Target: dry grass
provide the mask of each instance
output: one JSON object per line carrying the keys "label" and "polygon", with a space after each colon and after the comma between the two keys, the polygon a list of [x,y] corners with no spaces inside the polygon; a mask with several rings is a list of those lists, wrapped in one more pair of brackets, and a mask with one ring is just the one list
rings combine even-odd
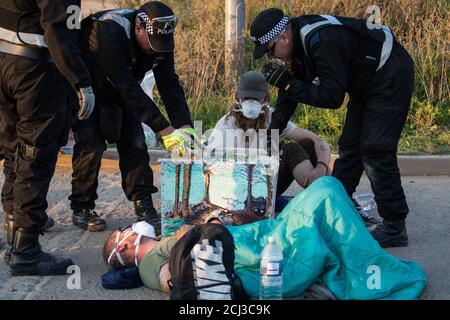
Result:
{"label": "dry grass", "polygon": [[[450,32],[448,0],[285,0],[281,1],[267,0],[246,0],[246,20],[248,28],[253,19],[261,10],[271,7],[279,7],[291,16],[295,16],[308,13],[327,13],[337,15],[365,18],[369,16],[366,12],[368,6],[374,4],[380,6],[383,24],[388,25],[392,28],[397,38],[411,54],[415,60],[416,74],[415,98],[407,126],[406,132],[416,135],[429,132],[430,128],[434,128],[437,143],[449,140],[437,137],[447,137],[450,130],[449,46],[450,42]],[[224,9],[225,0],[164,0],[173,9],[179,18],[179,25],[176,32],[176,67],[188,97],[193,118],[205,121],[204,127],[211,126],[226,110],[228,106],[234,99],[234,90],[224,90],[224,44],[225,38]],[[319,110],[304,106],[298,110],[296,121],[301,125],[336,140],[333,136],[339,134],[342,126],[342,119],[345,113],[345,107],[340,112]],[[252,43],[247,39],[246,61],[248,70],[261,67],[251,58]],[[115,2],[123,6],[135,6],[145,1],[119,0]],[[408,146],[404,145],[403,149],[408,150]]]}

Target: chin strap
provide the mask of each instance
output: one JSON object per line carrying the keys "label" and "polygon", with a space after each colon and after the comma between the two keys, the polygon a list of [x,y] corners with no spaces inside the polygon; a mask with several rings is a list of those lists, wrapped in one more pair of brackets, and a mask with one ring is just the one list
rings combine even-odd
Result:
{"label": "chin strap", "polygon": [[138,235],[138,237],[136,239],[134,245],[135,243],[135,255],[134,259],[136,267],[139,267],[139,264],[137,259],[139,251],[139,246],[141,241],[142,235]]}
{"label": "chin strap", "polygon": [[[122,257],[118,251],[117,250],[120,245],[121,244],[134,233],[130,230],[129,232],[128,230],[125,236],[121,241],[120,239],[120,235],[121,237],[122,232],[117,233],[115,241],[115,247],[112,251],[107,260],[108,264],[110,264],[111,260],[114,255],[114,253],[122,266],[126,266],[126,265]],[[139,240],[141,239],[138,236]]]}

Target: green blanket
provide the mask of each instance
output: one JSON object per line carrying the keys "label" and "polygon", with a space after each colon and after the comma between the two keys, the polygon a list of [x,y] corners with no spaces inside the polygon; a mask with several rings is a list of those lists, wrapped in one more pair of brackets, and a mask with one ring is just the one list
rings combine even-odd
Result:
{"label": "green blanket", "polygon": [[382,249],[369,233],[340,182],[332,177],[323,177],[315,182],[306,190],[294,198],[276,219],[270,219],[238,227],[230,227],[236,246],[235,270],[241,278],[248,293],[252,298],[259,298],[259,262],[261,253],[270,236],[274,236],[277,244],[282,248],[284,257],[283,284],[283,298],[291,298],[301,296],[310,286],[318,280],[323,282],[338,299],[419,299],[426,286],[426,277],[420,266],[414,262],[401,261]]}

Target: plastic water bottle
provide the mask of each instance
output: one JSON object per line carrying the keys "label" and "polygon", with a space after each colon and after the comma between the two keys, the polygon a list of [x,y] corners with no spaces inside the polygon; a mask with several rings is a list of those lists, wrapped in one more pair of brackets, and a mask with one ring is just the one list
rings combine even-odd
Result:
{"label": "plastic water bottle", "polygon": [[260,265],[260,300],[282,300],[282,292],[283,280],[282,276],[283,262],[283,255],[281,250],[276,246],[275,241],[273,237],[269,237],[269,241],[263,250]]}
{"label": "plastic water bottle", "polygon": [[374,194],[361,194],[354,197],[355,206],[359,214],[366,226],[370,231],[377,225],[382,222],[374,215],[373,216],[373,211],[376,207],[376,203],[374,199]]}
{"label": "plastic water bottle", "polygon": [[376,205],[374,198],[375,197],[371,194],[361,194],[354,197],[355,201],[357,202],[360,207],[360,210],[366,212],[370,211],[374,209],[375,209]]}

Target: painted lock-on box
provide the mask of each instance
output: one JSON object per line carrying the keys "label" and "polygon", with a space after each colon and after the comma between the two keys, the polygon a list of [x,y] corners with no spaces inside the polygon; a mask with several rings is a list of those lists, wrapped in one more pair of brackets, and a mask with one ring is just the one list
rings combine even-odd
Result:
{"label": "painted lock-on box", "polygon": [[183,161],[167,159],[161,160],[161,198],[162,236],[172,236],[184,222],[198,224],[205,223],[212,217],[220,217],[225,224],[236,225],[247,223],[273,216],[274,210],[276,181],[278,170],[278,159],[274,157],[262,156],[256,153],[241,154],[235,150],[226,150],[218,157],[208,161]]}

